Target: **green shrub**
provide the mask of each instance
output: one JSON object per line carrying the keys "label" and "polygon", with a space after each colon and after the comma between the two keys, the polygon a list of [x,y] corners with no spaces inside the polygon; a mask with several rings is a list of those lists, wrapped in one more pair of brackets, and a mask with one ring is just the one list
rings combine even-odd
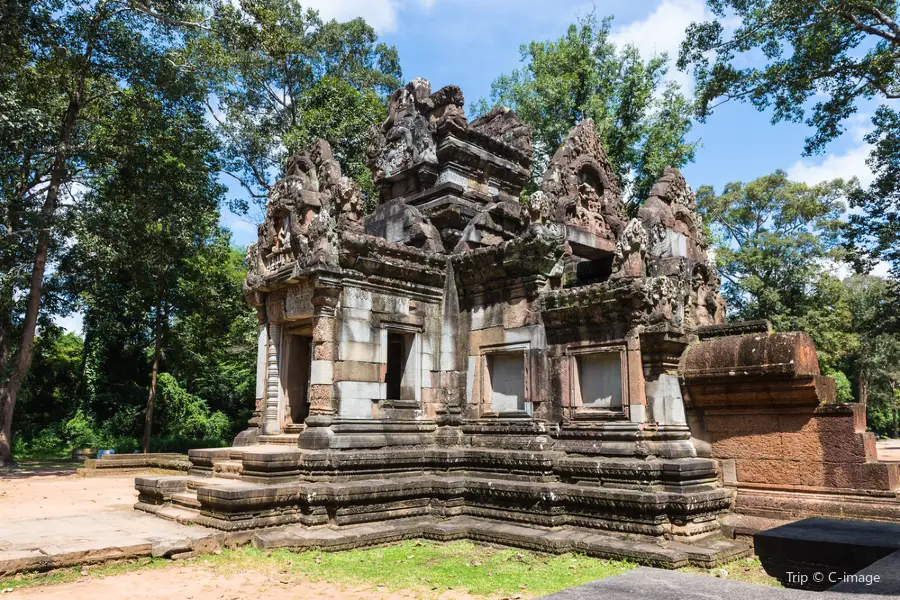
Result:
{"label": "green shrub", "polygon": [[231,425],[230,419],[220,411],[212,412],[205,400],[189,393],[181,387],[177,380],[170,373],[160,373],[158,380],[158,391],[159,407],[154,420],[161,431],[175,438],[190,439],[224,439],[230,436]]}

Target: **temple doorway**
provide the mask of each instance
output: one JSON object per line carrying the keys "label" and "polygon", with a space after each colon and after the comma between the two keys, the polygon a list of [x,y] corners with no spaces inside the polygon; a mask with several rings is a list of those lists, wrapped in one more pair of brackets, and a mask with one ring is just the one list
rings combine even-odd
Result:
{"label": "temple doorway", "polygon": [[286,362],[287,366],[284,390],[286,397],[286,422],[299,425],[304,422],[309,413],[309,406],[308,397],[310,378],[312,340],[311,336],[297,335],[288,335],[285,340]]}

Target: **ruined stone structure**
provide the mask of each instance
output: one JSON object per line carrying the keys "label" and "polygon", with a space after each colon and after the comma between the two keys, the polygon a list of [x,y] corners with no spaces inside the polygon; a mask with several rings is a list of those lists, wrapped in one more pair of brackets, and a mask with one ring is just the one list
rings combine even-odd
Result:
{"label": "ruined stone structure", "polygon": [[[577,125],[550,161],[538,192],[519,202],[531,169],[531,130],[506,108],[467,123],[461,91],[453,85],[432,93],[428,81],[418,79],[392,94],[387,118],[368,153],[380,199],[374,213],[364,216],[362,192],[345,177],[325,140],[288,160],[284,178],[272,190],[257,244],[249,247],[245,296],[260,316],[256,414],[233,448],[190,451],[190,477],[138,479],[139,509],[231,531],[293,524],[293,536],[316,535],[338,546],[386,541],[398,535],[422,535],[443,539],[465,537],[538,548],[624,556],[675,566],[690,561],[705,565],[747,551],[741,543],[720,540],[719,516],[732,508],[734,490],[723,485],[714,455],[716,422],[697,380],[693,352],[685,368],[686,350],[702,338],[742,339],[727,327],[718,278],[691,191],[678,171],[668,167],[635,218],[628,219],[617,181],[590,119]],[[787,394],[830,385],[821,377],[800,381]]]}

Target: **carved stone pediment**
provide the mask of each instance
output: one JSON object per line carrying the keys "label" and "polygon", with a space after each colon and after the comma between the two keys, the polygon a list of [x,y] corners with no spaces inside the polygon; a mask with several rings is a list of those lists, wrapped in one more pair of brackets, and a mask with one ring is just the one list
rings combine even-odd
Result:
{"label": "carved stone pediment", "polygon": [[357,231],[362,227],[363,196],[356,183],[343,176],[329,144],[321,138],[305,151],[295,154],[287,160],[284,177],[273,185],[268,198],[265,221],[258,226],[258,242],[248,247],[247,255],[249,268],[245,288],[253,290],[270,282],[297,276],[298,265],[302,266],[300,271],[317,264],[337,264],[338,230]]}
{"label": "carved stone pediment", "polygon": [[598,137],[592,120],[586,119],[576,126],[569,134],[564,144],[556,151],[543,177],[541,190],[555,205],[554,220],[597,237],[615,242],[624,229],[627,221],[620,189],[610,163]]}
{"label": "carved stone pediment", "polygon": [[[430,83],[423,79],[414,79],[405,86],[395,91],[389,100],[388,107],[388,117],[376,133],[369,148],[367,165],[371,168],[375,185],[379,187],[389,180],[410,169],[424,164],[437,165],[437,149],[435,137],[436,119],[431,119],[431,112],[436,105],[432,97]],[[448,105],[458,101],[458,107],[461,113],[462,96],[460,91],[458,100],[446,93],[441,95],[441,115],[451,110]]]}

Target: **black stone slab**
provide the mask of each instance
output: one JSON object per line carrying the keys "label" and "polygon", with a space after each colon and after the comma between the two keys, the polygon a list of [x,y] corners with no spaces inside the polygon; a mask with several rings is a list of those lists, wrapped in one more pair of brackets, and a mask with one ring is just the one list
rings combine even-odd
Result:
{"label": "black stone slab", "polygon": [[[881,581],[888,585],[866,584],[843,585],[824,592],[781,588],[765,585],[760,585],[709,576],[691,574],[655,568],[641,567],[625,573],[572,588],[544,597],[540,600],[790,600],[883,600],[900,597],[897,587],[891,587],[900,577],[882,577]],[[898,562],[889,564],[885,562],[879,569],[890,571],[900,566],[900,554],[896,554]]]}
{"label": "black stone slab", "polygon": [[543,600],[724,600],[837,600],[832,596],[809,591],[785,589],[762,585],[733,581],[726,579],[646,567],[641,567],[625,573],[586,584],[543,597]]}
{"label": "black stone slab", "polygon": [[828,591],[829,596],[835,592],[850,594],[858,594],[887,596],[900,599],[900,551],[897,551],[871,565],[832,587]]}
{"label": "black stone slab", "polygon": [[758,533],[754,537],[755,550],[768,574],[777,578],[785,587],[816,590],[825,590],[900,549],[900,524],[862,521],[809,518]]}

